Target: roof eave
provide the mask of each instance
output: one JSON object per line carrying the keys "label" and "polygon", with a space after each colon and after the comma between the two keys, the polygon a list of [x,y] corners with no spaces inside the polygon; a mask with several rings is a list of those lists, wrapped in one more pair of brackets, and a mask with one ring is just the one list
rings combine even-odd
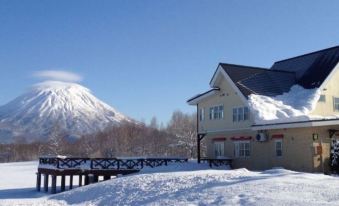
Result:
{"label": "roof eave", "polygon": [[187,100],[187,103],[190,105],[196,105],[201,101],[206,98],[215,94],[217,94],[215,93],[221,89],[219,88],[215,87],[217,88],[213,88],[201,94],[199,94]]}
{"label": "roof eave", "polygon": [[289,122],[270,124],[252,125],[251,129],[257,131],[260,130],[281,129],[295,128],[314,127],[326,126],[337,125],[339,126],[339,118],[335,118],[337,119],[328,119],[312,120],[296,122]]}
{"label": "roof eave", "polygon": [[222,74],[225,78],[226,80],[236,92],[239,96],[245,105],[246,104],[248,103],[247,98],[239,89],[236,85],[232,80],[225,70],[222,67],[220,62],[210,82],[210,86],[212,87],[216,87],[216,82],[218,75]]}

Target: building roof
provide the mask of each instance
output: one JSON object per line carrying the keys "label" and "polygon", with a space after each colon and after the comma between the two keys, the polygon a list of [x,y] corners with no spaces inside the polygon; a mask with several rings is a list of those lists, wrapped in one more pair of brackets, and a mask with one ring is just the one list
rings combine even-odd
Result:
{"label": "building roof", "polygon": [[273,96],[280,95],[285,92],[288,92],[292,86],[296,84],[300,85],[306,89],[310,89],[319,88],[335,67],[339,61],[339,46],[326,49],[283,60],[275,62],[270,69],[223,63],[219,64],[229,76],[245,97],[247,97],[251,94],[256,94],[268,96]]}
{"label": "building roof", "polygon": [[249,94],[257,94],[269,96],[273,96],[281,94],[285,92],[289,91],[290,87],[295,84],[296,81],[294,72],[273,70],[262,68],[252,67],[240,65],[228,64],[224,63],[220,63],[220,65],[246,98]]}
{"label": "building roof", "polygon": [[297,83],[307,89],[311,89],[320,87],[320,85],[324,82],[326,78],[339,62],[339,46],[338,46],[310,53],[295,57],[275,62],[271,69],[275,70],[295,72],[297,81]]}
{"label": "building roof", "polygon": [[[319,88],[339,62],[339,46],[329,48],[275,62],[271,68],[264,68],[224,63],[220,63],[212,78],[211,82],[215,77],[219,68],[221,67],[239,90],[246,98],[251,94],[255,94],[267,96],[277,96],[289,91],[292,86],[297,84],[307,89]],[[202,94],[200,94],[188,100],[188,102],[210,93],[213,89]]]}

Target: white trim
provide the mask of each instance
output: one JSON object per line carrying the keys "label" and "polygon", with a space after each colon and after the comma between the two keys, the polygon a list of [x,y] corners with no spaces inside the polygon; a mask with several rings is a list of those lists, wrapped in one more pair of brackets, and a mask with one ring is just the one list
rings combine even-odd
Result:
{"label": "white trim", "polygon": [[215,130],[206,130],[202,132],[211,133],[216,133],[227,132],[238,131],[242,131],[246,130],[248,131],[252,131],[251,128],[252,127],[249,127],[245,128],[241,128],[231,129]]}
{"label": "white trim", "polygon": [[254,125],[252,126],[252,130],[256,131],[261,130],[276,129],[293,128],[312,127],[329,126],[334,125],[338,125],[339,127],[339,119],[335,119],[337,120],[330,120],[318,121],[316,120],[308,122],[300,122],[280,124],[272,125],[264,125],[258,126]]}
{"label": "white trim", "polygon": [[323,87],[325,87],[335,74],[337,71],[338,69],[339,71],[339,63],[338,63],[326,78],[323,82],[319,88],[321,91],[326,88]]}
{"label": "white trim", "polygon": [[202,100],[215,94],[220,90],[212,90],[210,91],[205,94],[198,97],[194,99],[191,99],[193,100],[186,102],[190,105],[196,105]]}
{"label": "white trim", "polygon": [[231,79],[229,76],[221,66],[219,65],[215,74],[212,79],[210,83],[210,87],[215,87],[216,80],[219,74],[222,73],[225,78],[227,82],[228,82],[238,95],[246,106],[248,106],[248,102],[246,98],[235,84]]}

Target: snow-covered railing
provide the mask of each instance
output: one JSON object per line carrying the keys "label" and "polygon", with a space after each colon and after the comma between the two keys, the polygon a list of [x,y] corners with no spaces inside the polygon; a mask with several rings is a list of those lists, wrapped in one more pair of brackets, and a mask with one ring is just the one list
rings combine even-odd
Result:
{"label": "snow-covered railing", "polygon": [[170,163],[183,163],[189,160],[186,158],[169,158],[165,157],[161,158],[88,158],[66,157],[39,157],[39,168],[45,168],[68,169],[79,169],[102,170],[108,170],[106,169],[115,170],[139,170],[145,167],[152,167],[150,168],[161,166],[166,166]]}

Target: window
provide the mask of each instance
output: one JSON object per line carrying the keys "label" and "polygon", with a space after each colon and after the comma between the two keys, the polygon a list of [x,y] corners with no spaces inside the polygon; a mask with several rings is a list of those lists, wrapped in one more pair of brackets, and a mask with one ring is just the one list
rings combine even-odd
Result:
{"label": "window", "polygon": [[199,111],[199,120],[202,121],[205,119],[204,110],[204,108],[200,108]]}
{"label": "window", "polygon": [[334,110],[339,110],[339,98],[335,97],[333,98],[334,104]]}
{"label": "window", "polygon": [[239,107],[241,108],[238,108],[238,121],[243,121],[244,117],[244,114],[243,107]]}
{"label": "window", "polygon": [[249,111],[248,107],[244,107],[244,120],[249,120]]}
{"label": "window", "polygon": [[235,122],[244,121],[249,119],[249,111],[248,107],[240,107],[236,108],[233,108],[233,122]]}
{"label": "window", "polygon": [[233,108],[233,122],[236,122],[237,120],[237,110],[238,112],[237,108]]}
{"label": "window", "polygon": [[238,157],[249,157],[250,155],[250,142],[248,141],[242,141],[238,142],[235,142],[235,156]]}
{"label": "window", "polygon": [[282,155],[282,141],[281,140],[277,140],[275,143],[275,147],[276,155],[277,157],[281,157]]}
{"label": "window", "polygon": [[326,96],[324,95],[320,95],[320,97],[318,101],[319,102],[326,102]]}
{"label": "window", "polygon": [[215,158],[222,157],[224,157],[224,142],[222,141],[218,141],[214,142],[214,152]]}
{"label": "window", "polygon": [[224,109],[223,105],[219,105],[221,106],[215,106],[210,108],[209,118],[212,119],[223,119],[224,113]]}

